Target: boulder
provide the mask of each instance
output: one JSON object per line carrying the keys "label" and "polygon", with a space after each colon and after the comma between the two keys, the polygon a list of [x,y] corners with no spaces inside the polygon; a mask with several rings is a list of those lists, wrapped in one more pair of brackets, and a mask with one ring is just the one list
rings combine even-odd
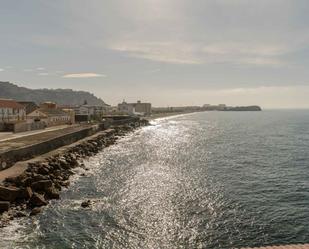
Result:
{"label": "boulder", "polygon": [[10,187],[0,186],[0,200],[6,201],[10,201],[11,202],[15,200],[19,195],[20,191],[20,189],[15,187]]}
{"label": "boulder", "polygon": [[29,203],[31,207],[39,207],[47,205],[49,203],[45,200],[44,196],[37,193],[33,193],[32,197],[30,198]]}
{"label": "boulder", "polygon": [[64,187],[68,187],[70,184],[70,182],[68,181],[62,181],[64,182],[60,182],[60,185]]}
{"label": "boulder", "polygon": [[27,216],[26,212],[21,211],[17,211],[14,213],[14,217],[21,218],[22,217],[26,217]]}
{"label": "boulder", "polygon": [[33,216],[38,214],[42,212],[42,208],[40,207],[35,207],[37,208],[33,208],[30,213],[30,216]]}
{"label": "boulder", "polygon": [[18,197],[19,198],[28,200],[29,199],[32,197],[33,193],[32,189],[29,187],[25,187],[27,188],[22,188],[20,191],[20,193]]}
{"label": "boulder", "polygon": [[43,166],[42,164],[42,166],[38,168],[37,172],[42,175],[48,175],[49,173],[49,168],[47,166]]}
{"label": "boulder", "polygon": [[26,173],[24,173],[16,177],[9,177],[5,179],[6,182],[16,186],[18,187],[23,186],[25,179],[28,177]]}
{"label": "boulder", "polygon": [[8,211],[10,208],[10,202],[6,201],[0,201],[0,213],[2,213]]}
{"label": "boulder", "polygon": [[42,181],[33,182],[31,186],[33,190],[37,191],[44,192],[49,188],[53,186],[53,184],[51,180],[40,180]]}
{"label": "boulder", "polygon": [[50,199],[60,199],[60,195],[58,189],[57,189],[53,186],[49,188],[46,190],[46,196]]}
{"label": "boulder", "polygon": [[90,207],[91,203],[91,202],[92,201],[88,200],[86,201],[85,201],[81,203],[81,207],[85,208]]}

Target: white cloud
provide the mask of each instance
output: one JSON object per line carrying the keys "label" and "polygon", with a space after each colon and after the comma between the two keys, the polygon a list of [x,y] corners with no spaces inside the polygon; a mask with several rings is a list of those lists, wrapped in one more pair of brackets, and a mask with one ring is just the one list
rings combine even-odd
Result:
{"label": "white cloud", "polygon": [[129,56],[137,58],[141,58],[150,60],[155,61],[176,64],[201,64],[202,62],[198,57],[194,56],[194,48],[190,45],[185,43],[167,42],[128,42],[124,43],[118,42],[120,43],[115,43],[110,46],[111,49],[125,53]]}
{"label": "white cloud", "polygon": [[41,71],[45,70],[45,68],[43,67],[37,67],[36,70]]}
{"label": "white cloud", "polygon": [[38,73],[39,76],[48,76],[50,74],[45,72],[43,73]]}
{"label": "white cloud", "polygon": [[4,69],[0,68],[0,72],[4,71]]}
{"label": "white cloud", "polygon": [[105,77],[107,76],[103,74],[93,73],[75,73],[71,74],[67,74],[62,76],[64,78],[92,78],[101,77]]}
{"label": "white cloud", "polygon": [[31,69],[23,69],[24,72],[33,72],[35,70]]}
{"label": "white cloud", "polygon": [[128,41],[124,42],[114,42],[108,47],[113,50],[125,53],[127,56],[132,57],[145,59],[160,62],[174,64],[198,64],[221,63],[225,63],[242,65],[261,66],[280,66],[285,65],[285,62],[281,59],[279,57],[289,52],[289,49],[280,44],[249,44],[245,42],[238,42],[214,43],[207,45],[191,42],[175,42],[171,41],[161,42],[151,42]]}

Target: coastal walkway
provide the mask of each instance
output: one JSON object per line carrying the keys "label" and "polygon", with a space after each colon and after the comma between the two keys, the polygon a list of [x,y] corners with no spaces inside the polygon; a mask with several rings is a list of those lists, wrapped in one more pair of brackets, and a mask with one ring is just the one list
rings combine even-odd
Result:
{"label": "coastal walkway", "polygon": [[8,168],[12,166],[17,162],[27,160],[39,155],[43,154],[58,148],[75,142],[79,140],[92,135],[103,129],[101,124],[86,124],[84,125],[76,125],[65,128],[53,130],[41,133],[29,135],[7,140],[0,141],[0,171]]}
{"label": "coastal walkway", "polygon": [[108,130],[101,131],[93,135],[77,141],[73,143],[59,148],[51,151],[50,152],[39,155],[34,158],[24,161],[20,161],[16,163],[11,167],[0,171],[0,183],[1,183],[8,177],[15,177],[22,174],[27,168],[29,163],[32,163],[46,160],[46,158],[59,154],[63,153],[71,148],[73,148],[78,145],[96,138],[103,135],[107,135],[111,133],[113,133],[114,129],[106,129]]}
{"label": "coastal walkway", "polygon": [[294,245],[278,246],[270,246],[262,247],[248,248],[250,247],[242,248],[243,249],[309,249],[309,244],[302,244],[304,245],[298,244],[300,245]]}
{"label": "coastal walkway", "polygon": [[75,132],[91,127],[90,125],[85,125],[81,126],[75,126],[69,127],[43,132],[28,135],[10,139],[2,140],[0,140],[0,154],[5,152],[11,150],[22,147],[27,146],[45,141],[70,133]]}
{"label": "coastal walkway", "polygon": [[28,136],[33,135],[39,134],[52,131],[64,129],[70,127],[74,127],[71,125],[61,125],[59,126],[54,126],[43,129],[36,130],[23,132],[16,133],[12,132],[0,132],[0,143],[6,141],[19,138]]}

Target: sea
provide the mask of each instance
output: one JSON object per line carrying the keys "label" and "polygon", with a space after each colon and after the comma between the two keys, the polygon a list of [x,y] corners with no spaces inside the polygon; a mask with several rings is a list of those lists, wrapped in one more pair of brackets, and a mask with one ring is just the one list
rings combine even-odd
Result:
{"label": "sea", "polygon": [[[260,112],[200,112],[152,120],[150,126],[141,128],[119,139],[116,144],[104,149],[97,155],[83,161],[90,170],[77,169],[70,187],[62,192],[60,201],[54,201],[38,216],[15,220],[7,227],[0,229],[0,248],[44,248],[48,249],[83,248],[123,248],[127,249],[188,248],[233,248],[304,243],[309,243],[309,110],[267,110]],[[91,200],[92,204],[91,208],[81,208],[81,201]]]}

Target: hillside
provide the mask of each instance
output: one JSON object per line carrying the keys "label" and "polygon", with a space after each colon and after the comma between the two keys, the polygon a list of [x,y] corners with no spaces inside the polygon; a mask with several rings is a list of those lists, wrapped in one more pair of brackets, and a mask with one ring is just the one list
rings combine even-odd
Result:
{"label": "hillside", "polygon": [[9,82],[0,82],[0,98],[15,99],[21,101],[33,101],[38,104],[47,101],[51,101],[55,102],[60,105],[76,105],[83,104],[85,100],[90,105],[101,105],[105,104],[104,101],[99,98],[88,92],[82,91],[74,91],[70,89],[31,89],[23,87],[18,86]]}

